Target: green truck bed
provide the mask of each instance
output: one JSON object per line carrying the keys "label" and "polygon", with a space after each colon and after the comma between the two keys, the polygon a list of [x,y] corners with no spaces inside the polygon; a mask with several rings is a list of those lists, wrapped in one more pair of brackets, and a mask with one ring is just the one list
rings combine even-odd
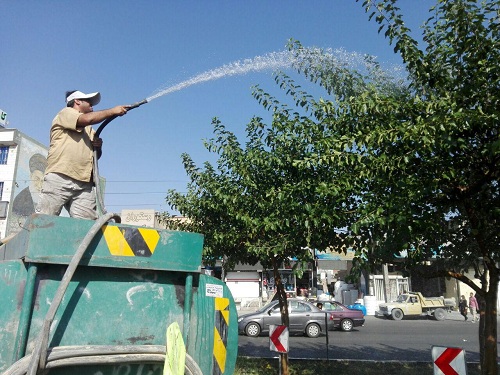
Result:
{"label": "green truck bed", "polygon": [[[49,347],[84,346],[88,345],[125,346],[166,345],[166,328],[176,321],[181,329],[187,352],[204,374],[233,374],[237,352],[237,311],[229,289],[221,280],[200,273],[203,236],[199,234],[155,229],[110,223],[103,226],[91,241],[74,273],[50,327]],[[94,221],[34,214],[25,224],[23,230],[10,241],[0,247],[0,295],[1,300],[0,318],[3,323],[0,328],[0,373],[4,373],[13,363],[33,351],[52,302],[67,268],[78,248],[93,225]],[[76,373],[121,373],[119,363],[102,367],[82,366]],[[156,373],[152,366],[148,373]]]}

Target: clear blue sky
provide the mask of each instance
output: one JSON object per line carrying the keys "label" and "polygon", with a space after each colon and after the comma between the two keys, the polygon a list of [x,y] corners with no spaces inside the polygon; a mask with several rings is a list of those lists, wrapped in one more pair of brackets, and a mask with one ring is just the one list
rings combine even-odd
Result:
{"label": "clear blue sky", "polygon": [[[361,3],[353,0],[255,1],[190,1],[85,0],[80,2],[57,0],[0,0],[0,46],[0,108],[8,114],[9,128],[15,128],[48,146],[50,124],[55,115],[64,105],[64,91],[76,89],[86,92],[101,91],[102,100],[95,110],[136,102],[152,95],[159,89],[176,84],[199,74],[233,62],[283,50],[289,38],[299,40],[304,46],[338,49],[377,56],[379,63],[399,65],[400,61],[384,36],[377,33],[378,26],[373,20],[369,22]],[[204,148],[202,140],[212,137],[211,119],[218,116],[231,131],[243,137],[245,127],[253,115],[267,116],[251,95],[251,86],[258,84],[269,91],[276,90],[271,70],[224,78],[192,86],[157,99],[111,122],[101,134],[104,141],[103,155],[99,162],[100,174],[107,179],[105,202],[107,210],[118,212],[124,209],[142,209],[169,210],[164,198],[168,189],[185,191],[188,180],[181,163],[180,154],[185,152],[191,155],[200,167],[205,160],[215,160]],[[429,17],[428,10],[435,2],[431,0],[399,0],[407,24],[417,36],[421,34],[420,26]]]}

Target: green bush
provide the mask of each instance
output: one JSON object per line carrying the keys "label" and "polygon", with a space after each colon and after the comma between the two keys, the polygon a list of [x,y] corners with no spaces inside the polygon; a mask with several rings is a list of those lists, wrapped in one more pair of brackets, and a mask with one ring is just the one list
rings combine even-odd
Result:
{"label": "green bush", "polygon": [[[326,360],[318,359],[316,360],[289,360],[290,375],[378,375],[382,374],[387,375],[412,375],[433,374],[433,364],[428,362],[388,362],[362,361]],[[279,360],[276,358],[261,358],[239,357],[238,356],[234,375],[262,375],[279,374]],[[477,364],[468,364],[467,375],[479,375],[480,371]]]}

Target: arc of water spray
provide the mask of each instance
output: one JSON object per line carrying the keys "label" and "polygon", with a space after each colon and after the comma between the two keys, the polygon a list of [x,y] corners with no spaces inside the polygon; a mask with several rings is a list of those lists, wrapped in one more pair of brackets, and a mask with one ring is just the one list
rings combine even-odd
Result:
{"label": "arc of water spray", "polygon": [[[149,102],[157,98],[183,89],[196,84],[216,80],[227,76],[242,75],[253,72],[268,70],[285,69],[292,67],[303,57],[309,53],[319,49],[316,48],[305,48],[303,56],[299,54],[288,51],[273,52],[250,59],[240,60],[209,71],[204,72],[174,85],[158,91],[154,94],[146,98],[143,102]],[[360,67],[366,64],[366,60],[362,54],[355,52],[348,52],[343,49],[327,49],[322,51],[322,58],[334,62],[340,66]],[[317,57],[320,64],[321,57]]]}
{"label": "arc of water spray", "polygon": [[293,62],[292,56],[289,52],[283,51],[281,52],[274,52],[252,58],[234,62],[209,71],[204,72],[184,81],[162,90],[151,96],[146,99],[149,102],[157,98],[183,89],[192,85],[204,82],[216,80],[226,76],[243,75],[247,73],[272,69],[287,68],[291,66]]}

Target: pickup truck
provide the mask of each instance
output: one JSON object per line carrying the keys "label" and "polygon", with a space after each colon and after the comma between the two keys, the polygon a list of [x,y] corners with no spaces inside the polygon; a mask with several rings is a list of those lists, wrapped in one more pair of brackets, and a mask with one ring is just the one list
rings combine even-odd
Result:
{"label": "pickup truck", "polygon": [[383,316],[390,317],[395,320],[401,320],[405,316],[433,316],[436,320],[441,321],[445,319],[448,311],[451,311],[455,306],[455,302],[453,298],[449,299],[445,299],[444,297],[425,297],[419,292],[408,292],[398,296],[396,301],[380,304],[377,313],[378,316]]}

